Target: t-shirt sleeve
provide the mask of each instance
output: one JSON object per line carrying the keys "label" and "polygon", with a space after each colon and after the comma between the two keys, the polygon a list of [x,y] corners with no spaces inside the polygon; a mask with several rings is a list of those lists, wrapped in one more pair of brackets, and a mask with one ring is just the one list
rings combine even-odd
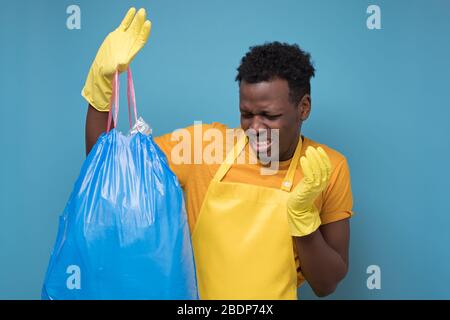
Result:
{"label": "t-shirt sleeve", "polygon": [[[174,172],[178,179],[182,188],[184,188],[189,178],[189,174],[192,161],[184,161],[177,156],[183,156],[182,152],[186,152],[188,156],[190,154],[193,137],[193,127],[188,127],[173,131],[173,132],[160,136],[154,138],[155,143],[156,143],[166,156],[171,170]],[[176,158],[172,155],[176,153]]]}
{"label": "t-shirt sleeve", "polygon": [[170,168],[176,175],[183,189],[190,177],[194,169],[195,164],[203,161],[203,149],[205,145],[203,142],[203,137],[205,132],[210,129],[215,129],[225,133],[228,127],[218,122],[214,122],[210,124],[197,124],[188,127],[175,130],[173,132],[160,136],[154,138],[155,142],[165,154],[168,160]]}
{"label": "t-shirt sleeve", "polygon": [[351,188],[350,172],[346,158],[344,157],[336,166],[331,175],[329,184],[323,196],[323,203],[321,213],[321,218],[322,224],[325,224],[351,217],[353,213],[352,209],[353,205],[353,200]]}

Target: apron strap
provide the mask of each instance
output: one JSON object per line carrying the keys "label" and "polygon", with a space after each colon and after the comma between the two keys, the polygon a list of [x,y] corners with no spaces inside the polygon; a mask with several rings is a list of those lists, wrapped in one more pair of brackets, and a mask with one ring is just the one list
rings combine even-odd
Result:
{"label": "apron strap", "polygon": [[291,191],[296,170],[297,169],[301,153],[302,145],[302,138],[300,134],[299,142],[298,143],[290,164],[288,171],[281,185],[281,190],[288,192],[290,192]]}
{"label": "apron strap", "polygon": [[245,147],[247,143],[247,136],[243,135],[234,146],[233,149],[227,155],[224,162],[221,165],[212,180],[221,181],[231,167],[234,162],[239,155]]}

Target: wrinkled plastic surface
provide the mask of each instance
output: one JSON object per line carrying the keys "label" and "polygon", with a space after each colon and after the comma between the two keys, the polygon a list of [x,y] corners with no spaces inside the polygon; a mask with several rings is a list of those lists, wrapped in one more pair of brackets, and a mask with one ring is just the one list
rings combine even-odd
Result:
{"label": "wrinkled plastic surface", "polygon": [[154,142],[151,135],[142,134],[147,130],[141,128],[126,136],[114,129],[101,135],[82,166],[81,172],[64,211],[60,218],[58,234],[47,272],[42,292],[42,299],[198,299],[193,256],[182,191],[176,177],[169,168],[165,156]]}

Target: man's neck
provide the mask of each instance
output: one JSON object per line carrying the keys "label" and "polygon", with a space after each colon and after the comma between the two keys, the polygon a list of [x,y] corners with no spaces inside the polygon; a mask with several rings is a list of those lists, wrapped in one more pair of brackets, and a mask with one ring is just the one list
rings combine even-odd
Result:
{"label": "man's neck", "polygon": [[292,143],[288,151],[284,155],[280,155],[279,161],[282,162],[282,161],[286,161],[292,159],[299,141],[299,138],[302,138],[302,142],[303,142],[303,138],[300,133],[295,140],[295,143]]}

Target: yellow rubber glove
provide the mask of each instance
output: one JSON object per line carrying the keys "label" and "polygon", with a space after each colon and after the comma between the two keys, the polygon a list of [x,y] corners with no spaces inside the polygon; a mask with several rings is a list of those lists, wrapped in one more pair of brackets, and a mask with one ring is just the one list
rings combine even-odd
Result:
{"label": "yellow rubber glove", "polygon": [[101,45],[93,62],[81,94],[91,105],[99,111],[109,111],[112,88],[113,75],[117,69],[121,72],[125,71],[139,50],[143,48],[150,34],[151,24],[149,20],[145,21],[146,17],[146,10],[142,8],[136,13],[136,8],[130,8],[119,27],[112,32],[106,37]]}
{"label": "yellow rubber glove", "polygon": [[305,176],[292,192],[288,199],[287,207],[288,215],[288,220],[292,236],[306,236],[317,230],[321,223],[319,211],[314,204],[314,201],[317,197],[325,188],[328,184],[331,173],[331,163],[325,151],[320,147],[316,148],[309,146],[306,151],[306,157],[302,156],[300,160],[302,169]]}

